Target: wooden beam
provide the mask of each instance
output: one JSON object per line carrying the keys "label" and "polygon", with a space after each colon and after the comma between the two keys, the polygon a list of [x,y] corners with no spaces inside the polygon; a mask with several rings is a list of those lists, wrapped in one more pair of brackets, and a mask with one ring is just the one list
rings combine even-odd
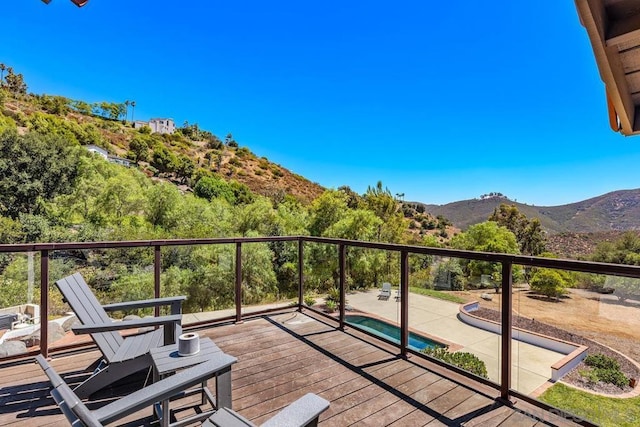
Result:
{"label": "wooden beam", "polygon": [[608,32],[610,23],[607,17],[603,2],[599,0],[576,0],[576,5],[581,21],[586,28],[600,73],[601,78],[605,84],[608,94],[620,121],[621,131],[625,136],[634,134],[635,107],[628,88],[622,63],[620,59],[617,46],[606,46],[605,36]]}
{"label": "wooden beam", "polygon": [[607,33],[606,46],[614,46],[631,41],[635,41],[640,40],[640,14],[629,16],[623,19],[618,19],[610,21],[610,28]]}

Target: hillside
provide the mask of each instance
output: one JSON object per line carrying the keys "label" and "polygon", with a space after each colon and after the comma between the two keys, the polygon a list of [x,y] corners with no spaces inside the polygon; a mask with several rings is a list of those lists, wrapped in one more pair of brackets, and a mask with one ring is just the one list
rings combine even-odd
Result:
{"label": "hillside", "polygon": [[584,233],[564,232],[548,236],[547,250],[557,255],[562,258],[577,259],[589,259],[599,244],[603,242],[614,242],[620,239],[624,232],[620,231],[604,231],[602,232]]}
{"label": "hillside", "polygon": [[551,234],[564,232],[587,233],[609,231],[640,230],[640,189],[614,191],[612,192],[583,201],[559,206],[538,206],[523,204],[501,197],[493,197],[460,201],[442,205],[423,205],[426,211],[436,216],[440,215],[446,217],[456,226],[464,230],[471,225],[485,221],[491,214],[496,207],[503,203],[514,205],[529,218],[539,218],[544,228]]}
{"label": "hillside", "polygon": [[[230,135],[223,141],[209,132],[200,130],[196,124],[184,126],[171,135],[154,134],[144,138],[148,151],[148,158],[137,159],[138,167],[150,176],[180,185],[183,191],[191,191],[195,180],[189,178],[204,173],[214,173],[228,181],[235,181],[246,186],[254,193],[274,198],[281,199],[288,195],[305,204],[309,203],[325,191],[323,187],[283,167],[253,153],[246,147],[240,147]],[[92,144],[97,145],[116,156],[132,159],[132,141],[140,136],[140,130],[135,129],[130,121],[108,118],[88,111],[96,111],[96,106],[85,112],[76,105],[88,104],[58,96],[32,95],[6,99],[0,113],[13,119],[22,133],[40,127],[45,133],[50,127],[63,128],[83,145]],[[160,170],[153,153],[158,151],[158,145],[162,145],[167,152],[171,163],[176,164]],[[188,177],[180,174],[180,167],[177,163],[187,163],[192,174]],[[123,104],[110,104],[118,107]]]}

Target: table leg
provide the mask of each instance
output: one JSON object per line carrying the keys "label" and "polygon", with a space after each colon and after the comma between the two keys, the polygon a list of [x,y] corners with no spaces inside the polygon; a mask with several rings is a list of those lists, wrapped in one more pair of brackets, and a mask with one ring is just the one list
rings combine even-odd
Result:
{"label": "table leg", "polygon": [[[161,427],[169,427],[170,416],[169,409],[169,400],[167,399],[160,402],[158,413],[157,415],[159,419]],[[153,371],[153,383],[158,382],[161,378],[157,370],[154,366]]]}
{"label": "table leg", "polygon": [[221,371],[216,374],[216,409],[223,408],[221,407],[232,409],[232,401],[231,378],[231,367],[228,367]]}
{"label": "table leg", "polygon": [[169,399],[167,399],[162,401],[161,405],[162,407],[161,412],[162,410],[161,426],[164,427],[169,427],[170,419]]}

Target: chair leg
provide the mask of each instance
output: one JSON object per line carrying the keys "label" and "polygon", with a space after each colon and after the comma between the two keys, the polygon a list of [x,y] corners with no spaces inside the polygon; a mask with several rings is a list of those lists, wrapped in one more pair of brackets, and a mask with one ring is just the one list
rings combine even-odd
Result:
{"label": "chair leg", "polygon": [[102,369],[102,365],[107,362],[101,357],[97,359],[93,363],[88,366],[86,370],[89,371],[94,371]]}

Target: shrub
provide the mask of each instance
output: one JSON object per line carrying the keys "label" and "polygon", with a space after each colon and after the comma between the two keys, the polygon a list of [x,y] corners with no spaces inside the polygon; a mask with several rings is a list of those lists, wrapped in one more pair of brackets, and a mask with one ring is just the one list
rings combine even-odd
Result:
{"label": "shrub", "polygon": [[335,301],[331,300],[327,300],[326,303],[326,308],[329,313],[334,312],[337,308],[337,304]]}
{"label": "shrub", "polygon": [[244,147],[240,147],[236,152],[236,156],[243,158],[250,155],[251,154],[248,148]]}
{"label": "shrub", "polygon": [[623,372],[619,370],[605,369],[595,369],[597,375],[602,382],[613,384],[621,388],[623,388],[629,384],[629,379],[625,376]]}
{"label": "shrub", "polygon": [[534,291],[548,297],[558,297],[564,294],[567,286],[566,280],[555,270],[544,268],[536,270],[530,282],[531,288]]}
{"label": "shrub", "polygon": [[447,348],[437,347],[439,348],[426,348],[421,351],[422,353],[434,358],[438,359],[444,362],[462,369],[484,378],[488,378],[488,375],[485,363],[472,353],[464,352],[457,352],[453,353],[449,352]]}
{"label": "shrub", "polygon": [[338,303],[340,299],[340,290],[336,287],[332,287],[334,288],[329,289],[328,293],[327,298],[328,301],[332,301],[336,303]]}
{"label": "shrub", "polygon": [[620,369],[619,363],[614,359],[603,354],[590,354],[585,358],[584,363],[592,369],[580,370],[579,374],[590,382],[595,383],[602,382],[612,384],[622,388],[629,384],[629,380]]}
{"label": "shrub", "polygon": [[305,295],[304,298],[304,304],[308,306],[309,307],[313,306],[316,302],[315,298],[311,295]]}
{"label": "shrub", "polygon": [[269,163],[265,158],[261,158],[258,163],[259,168],[264,169],[262,170],[267,170],[269,167]]}
{"label": "shrub", "polygon": [[589,354],[584,360],[585,364],[593,368],[610,369],[619,370],[620,368],[618,361],[610,357],[603,354]]}

